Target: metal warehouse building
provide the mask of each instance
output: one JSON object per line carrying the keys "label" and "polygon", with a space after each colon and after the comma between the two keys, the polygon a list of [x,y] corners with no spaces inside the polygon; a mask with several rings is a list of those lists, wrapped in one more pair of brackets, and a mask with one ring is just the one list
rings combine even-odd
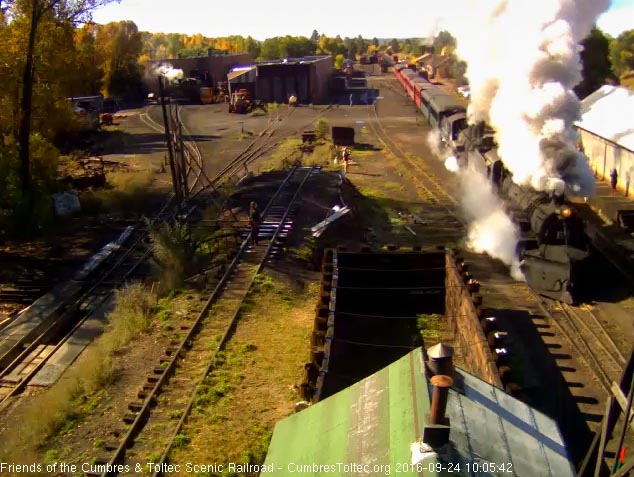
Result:
{"label": "metal warehouse building", "polygon": [[609,180],[611,169],[616,169],[619,177],[617,188],[628,196],[634,195],[634,184],[630,184],[634,176],[634,92],[626,88],[605,85],[584,99],[581,103],[581,120],[575,123],[581,138],[582,147],[589,160],[590,167],[598,178],[604,180]]}
{"label": "metal warehouse building", "polygon": [[327,55],[296,58],[287,58],[282,60],[262,62],[249,67],[242,67],[231,72],[228,76],[230,90],[234,91],[240,88],[246,88],[256,98],[265,102],[271,102],[286,103],[291,95],[295,95],[300,103],[325,103],[329,97],[329,83],[333,70],[333,58]]}
{"label": "metal warehouse building", "polygon": [[175,69],[182,69],[185,78],[196,78],[201,80],[204,85],[215,86],[222,81],[226,81],[226,75],[232,68],[237,66],[251,63],[253,59],[249,53],[242,53],[240,54],[212,55],[197,57],[169,59],[148,62],[146,66],[146,83],[150,92],[158,93],[158,85],[157,78],[150,73],[156,68],[162,65],[170,65]]}

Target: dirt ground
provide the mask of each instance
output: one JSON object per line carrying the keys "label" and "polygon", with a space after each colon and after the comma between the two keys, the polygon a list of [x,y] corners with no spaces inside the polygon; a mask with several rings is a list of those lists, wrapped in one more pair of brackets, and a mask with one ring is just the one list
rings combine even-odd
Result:
{"label": "dirt ground", "polygon": [[[334,125],[355,127],[358,147],[354,150],[347,175],[342,175],[339,166],[332,164],[308,184],[302,198],[302,211],[285,246],[287,255],[271,267],[272,275],[302,299],[294,302],[292,360],[286,373],[276,375],[278,395],[267,397],[260,408],[251,409],[244,401],[238,402],[245,421],[228,421],[237,427],[249,422],[261,411],[261,422],[268,430],[279,419],[293,412],[293,403],[299,400],[296,387],[300,382],[303,359],[308,359],[312,315],[317,297],[319,254],[313,254],[307,243],[308,228],[324,219],[333,206],[350,205],[352,213],[332,225],[317,242],[319,248],[342,245],[354,250],[366,245],[377,248],[387,244],[433,247],[441,245],[460,246],[464,239],[464,231],[416,185],[412,171],[390,153],[371,131],[372,116],[366,106],[298,107],[291,121],[282,125],[278,136],[296,137],[320,115]],[[477,278],[482,283],[487,306],[498,311],[507,328],[518,336],[509,344],[515,353],[524,357],[522,367],[527,400],[548,414],[554,413],[553,402],[540,400],[544,390],[567,369],[577,386],[573,398],[583,406],[603,398],[585,365],[573,361],[570,349],[549,347],[550,331],[529,321],[530,300],[523,301],[521,286],[513,282],[502,265],[485,257],[470,255]],[[119,377],[114,385],[87,402],[81,420],[71,421],[61,434],[31,454],[24,454],[24,462],[42,461],[88,462],[104,453],[104,444],[114,440],[126,429],[121,419],[144,379],[158,363],[158,358],[171,337],[168,323],[156,323],[151,331],[116,356]],[[186,133],[195,138],[204,158],[205,170],[211,177],[259,131],[276,119],[270,116],[240,116],[227,114],[226,105],[186,106],[183,116]],[[460,182],[435,157],[427,139],[429,127],[421,123],[411,102],[398,93],[399,87],[393,77],[371,78],[373,85],[382,91],[376,110],[386,130],[397,143],[453,196],[460,197]],[[123,112],[104,152],[108,160],[126,163],[137,169],[155,171],[155,188],[164,191],[169,187],[169,174],[160,171],[165,159],[161,133],[148,125],[148,117],[160,123],[160,109],[153,107]],[[249,200],[265,202],[281,176],[272,172],[245,182],[234,197],[232,207],[244,218]],[[269,363],[271,356],[260,352],[265,346],[260,335],[267,324],[257,320],[257,312],[245,316],[245,326],[237,337],[236,346],[255,344],[253,360]],[[268,387],[265,367],[256,369],[234,385],[248,396],[255,396]],[[192,433],[192,444],[199,456],[220,431],[211,427]],[[0,433],[19,427],[25,407],[18,403],[11,414],[0,416]],[[95,228],[86,240],[85,253],[96,248],[104,239],[103,231]],[[199,299],[195,292],[187,292],[178,298],[181,307],[193,306]],[[70,257],[82,250],[69,238],[61,255]],[[271,340],[269,352],[286,349],[283,340]],[[231,404],[223,400],[220,407],[224,416],[232,416]],[[264,170],[265,159],[249,167],[255,175]],[[95,218],[93,227],[102,226],[114,233],[111,227]],[[596,425],[596,413],[591,409],[591,424]],[[566,434],[578,432],[574,425],[568,427]],[[218,459],[236,457],[232,455],[217,455]],[[269,325],[282,326],[283,322],[272,321]]]}

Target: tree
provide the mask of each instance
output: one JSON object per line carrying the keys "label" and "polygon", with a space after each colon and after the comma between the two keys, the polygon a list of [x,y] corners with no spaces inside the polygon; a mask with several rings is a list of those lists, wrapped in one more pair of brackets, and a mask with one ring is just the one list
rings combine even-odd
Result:
{"label": "tree", "polygon": [[367,47],[367,43],[366,42],[361,35],[358,35],[358,36],[355,40],[357,51],[358,53],[362,53],[366,51]]}
{"label": "tree", "polygon": [[437,54],[441,54],[444,48],[449,47],[450,52],[455,49],[456,43],[456,39],[447,31],[442,31],[434,38],[433,45],[433,51]]}
{"label": "tree", "polygon": [[47,15],[61,22],[75,22],[88,20],[91,11],[98,7],[116,0],[26,0],[22,2],[11,2],[8,6],[11,15],[16,18],[25,16],[29,19],[28,40],[22,78],[22,90],[19,113],[19,120],[18,137],[21,187],[23,196],[27,196],[31,189],[30,178],[30,145],[34,72],[34,55],[36,46],[38,27],[42,21]]}
{"label": "tree", "polygon": [[167,47],[167,52],[168,58],[176,58],[180,52],[185,47],[183,39],[183,35],[175,33],[171,33],[166,35]]}
{"label": "tree", "polygon": [[634,71],[634,29],[631,29],[620,34],[617,38],[613,40],[610,46],[610,58],[616,75],[620,77],[630,71]]}
{"label": "tree", "polygon": [[583,50],[581,53],[582,71],[582,81],[574,88],[575,92],[581,100],[609,81],[611,82],[617,80],[612,70],[609,58],[609,40],[600,29],[595,27],[585,39],[581,43]]}
{"label": "tree", "polygon": [[343,54],[339,54],[335,56],[334,61],[334,68],[338,70],[342,70],[343,68],[344,56]]}
{"label": "tree", "polygon": [[399,52],[400,52],[400,47],[399,43],[397,39],[392,39],[390,43],[390,47],[393,53],[395,54]]}
{"label": "tree", "polygon": [[261,46],[259,42],[255,40],[250,36],[248,36],[245,41],[245,51],[250,54],[253,59],[257,58],[260,56]]}
{"label": "tree", "polygon": [[320,36],[317,30],[315,28],[312,33],[310,37],[310,40],[314,42],[316,42],[318,41]]}
{"label": "tree", "polygon": [[68,78],[71,86],[67,92],[70,96],[92,95],[101,90],[103,77],[103,71],[101,67],[101,55],[98,51],[96,43],[97,25],[89,23],[74,31],[75,57],[71,64],[73,74],[63,75]]}
{"label": "tree", "polygon": [[[96,42],[103,57],[102,67],[104,72],[104,86],[106,94],[125,97],[131,97],[137,94],[137,88],[141,78],[141,74],[138,62],[143,47],[141,38],[136,25],[131,21],[111,22],[98,29]],[[194,42],[201,42],[200,38],[196,38]]]}
{"label": "tree", "polygon": [[356,56],[358,52],[357,48],[357,44],[353,41],[350,41],[349,44],[348,48],[347,53],[348,58],[354,60],[356,63]]}

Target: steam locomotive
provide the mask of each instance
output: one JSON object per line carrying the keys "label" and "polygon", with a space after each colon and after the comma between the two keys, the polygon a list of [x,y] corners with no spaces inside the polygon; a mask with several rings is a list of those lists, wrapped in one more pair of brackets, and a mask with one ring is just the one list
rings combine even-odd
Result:
{"label": "steam locomotive", "polygon": [[510,173],[504,166],[498,155],[494,137],[494,131],[484,124],[468,125],[465,107],[443,90],[402,65],[396,65],[395,74],[424,117],[439,134],[442,142],[456,158],[460,167],[470,169],[484,176],[499,196],[503,198],[520,228],[522,235],[517,247],[517,252],[527,284],[538,293],[568,303],[575,303],[580,297],[581,287],[590,259],[590,243],[586,233],[584,223],[567,201],[563,193],[547,193],[514,184]]}

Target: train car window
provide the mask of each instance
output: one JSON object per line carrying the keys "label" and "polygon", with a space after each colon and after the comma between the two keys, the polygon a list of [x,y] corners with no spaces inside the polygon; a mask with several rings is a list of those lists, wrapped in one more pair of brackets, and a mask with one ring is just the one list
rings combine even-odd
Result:
{"label": "train car window", "polygon": [[454,141],[458,139],[458,134],[467,127],[467,120],[466,118],[462,118],[457,120],[453,122],[452,127],[451,137]]}

